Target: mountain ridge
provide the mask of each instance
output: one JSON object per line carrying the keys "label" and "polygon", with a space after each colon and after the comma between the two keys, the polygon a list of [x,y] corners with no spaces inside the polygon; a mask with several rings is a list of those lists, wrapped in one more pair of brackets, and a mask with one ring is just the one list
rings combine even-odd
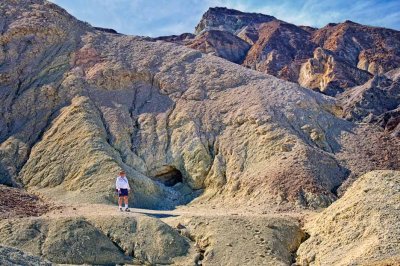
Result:
{"label": "mountain ridge", "polygon": [[[195,34],[185,34],[172,37],[160,37],[154,39],[172,42],[210,54],[218,56],[235,63],[286,80],[297,83],[304,87],[332,96],[338,96],[347,91],[356,91],[352,88],[368,83],[376,76],[384,76],[389,72],[400,68],[400,31],[381,27],[367,26],[348,20],[341,23],[330,23],[320,29],[304,26],[298,26],[275,18],[271,16],[254,13],[248,13],[225,8],[210,8],[203,16],[196,27]],[[396,95],[390,95],[391,100],[395,99],[396,103],[394,107],[376,112],[379,108],[371,111],[372,115],[394,117],[392,121],[400,120],[395,110],[400,107],[400,101]],[[367,120],[369,113],[356,121],[375,121],[379,118]],[[384,128],[395,128],[399,123],[394,126],[386,127],[384,123],[376,123]],[[390,130],[395,136],[399,135],[397,130]],[[397,76],[391,81],[397,83]],[[367,97],[363,101],[370,101]]]}

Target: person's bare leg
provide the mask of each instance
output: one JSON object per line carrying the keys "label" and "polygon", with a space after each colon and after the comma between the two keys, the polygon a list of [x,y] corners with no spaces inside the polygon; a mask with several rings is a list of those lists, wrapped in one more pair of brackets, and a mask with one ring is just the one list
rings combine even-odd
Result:
{"label": "person's bare leg", "polygon": [[124,196],[124,198],[125,208],[128,209],[128,196]]}
{"label": "person's bare leg", "polygon": [[122,203],[123,199],[124,198],[120,197],[118,199],[118,203],[120,210],[122,207]]}

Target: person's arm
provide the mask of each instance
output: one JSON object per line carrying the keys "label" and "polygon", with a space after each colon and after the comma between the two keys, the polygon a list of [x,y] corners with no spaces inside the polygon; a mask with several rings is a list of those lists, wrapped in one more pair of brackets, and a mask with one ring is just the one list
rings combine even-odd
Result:
{"label": "person's arm", "polygon": [[120,185],[119,187],[118,177],[116,180],[116,188],[119,192],[120,190]]}

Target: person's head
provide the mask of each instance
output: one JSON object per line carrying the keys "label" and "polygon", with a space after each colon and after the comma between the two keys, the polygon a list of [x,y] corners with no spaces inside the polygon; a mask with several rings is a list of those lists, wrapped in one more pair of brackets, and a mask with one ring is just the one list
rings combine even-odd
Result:
{"label": "person's head", "polygon": [[126,175],[125,171],[120,171],[119,174],[120,176],[124,177]]}

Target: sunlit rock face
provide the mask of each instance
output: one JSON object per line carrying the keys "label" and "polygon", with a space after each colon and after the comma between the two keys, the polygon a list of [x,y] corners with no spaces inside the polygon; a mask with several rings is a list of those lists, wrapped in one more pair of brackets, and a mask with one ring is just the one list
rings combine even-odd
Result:
{"label": "sunlit rock face", "polygon": [[302,243],[297,251],[297,264],[302,266],[311,265],[348,265],[352,264],[359,265],[397,265],[400,261],[399,255],[400,247],[397,243],[400,237],[400,229],[397,222],[399,218],[398,205],[400,178],[400,171],[372,171],[360,177],[346,192],[341,198],[307,223],[305,227],[310,236],[306,241]]}

